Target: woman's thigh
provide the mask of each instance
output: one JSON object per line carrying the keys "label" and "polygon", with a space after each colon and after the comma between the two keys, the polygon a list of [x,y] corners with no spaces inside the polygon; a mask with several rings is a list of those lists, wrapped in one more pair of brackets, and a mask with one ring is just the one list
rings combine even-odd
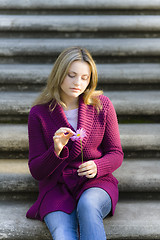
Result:
{"label": "woman's thigh", "polygon": [[106,234],[104,229],[103,220],[110,212],[111,210],[111,199],[107,192],[102,189],[98,188],[91,188],[83,192],[80,198],[77,207],[77,212],[78,220],[80,228],[80,239],[87,240],[91,240],[89,239],[95,240],[99,239],[104,240],[106,240]]}
{"label": "woman's thigh", "polygon": [[46,215],[44,219],[45,222],[54,240],[60,240],[58,239],[65,240],[77,240],[78,238],[78,233],[77,229],[78,229],[77,223],[76,210],[75,210],[70,214],[68,214],[61,211],[52,212]]}
{"label": "woman's thigh", "polygon": [[89,210],[93,210],[87,213],[87,214],[95,212],[94,211],[94,209],[98,211],[99,212],[102,219],[103,219],[110,213],[112,205],[110,196],[109,195],[106,191],[100,188],[94,187],[92,188],[90,188],[85,191],[84,191],[79,200],[77,209],[80,211],[85,212],[83,211],[84,209]]}

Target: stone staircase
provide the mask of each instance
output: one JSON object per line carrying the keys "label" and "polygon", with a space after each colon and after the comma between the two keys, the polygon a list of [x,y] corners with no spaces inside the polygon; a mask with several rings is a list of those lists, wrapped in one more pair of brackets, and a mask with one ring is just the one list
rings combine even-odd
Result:
{"label": "stone staircase", "polygon": [[24,218],[27,210],[36,199],[38,192],[37,182],[30,175],[27,164],[28,152],[27,119],[31,104],[44,85],[56,58],[63,49],[70,46],[79,45],[86,47],[92,54],[96,61],[99,75],[99,88],[104,90],[104,94],[110,97],[117,111],[122,144],[125,156],[122,167],[113,174],[119,179],[120,196],[115,215],[111,217],[107,217],[104,221],[107,238],[116,240],[121,239],[143,240],[160,239],[160,101],[160,1],[139,0],[98,0],[77,1],[73,0],[49,1],[35,0],[29,1],[11,0],[0,0],[0,239],[25,240],[33,239],[38,240],[52,239],[44,223]]}

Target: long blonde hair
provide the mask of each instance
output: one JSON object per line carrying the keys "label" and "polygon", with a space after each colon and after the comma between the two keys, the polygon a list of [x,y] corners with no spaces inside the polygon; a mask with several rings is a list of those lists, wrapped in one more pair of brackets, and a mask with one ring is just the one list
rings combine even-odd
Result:
{"label": "long blonde hair", "polygon": [[87,62],[90,66],[91,70],[91,75],[89,84],[83,94],[83,100],[86,105],[91,105],[95,106],[95,107],[98,111],[101,107],[100,101],[98,96],[102,94],[104,92],[95,90],[97,86],[98,77],[96,65],[91,55],[88,51],[87,49],[79,47],[71,47],[66,49],[59,55],[48,78],[46,86],[42,92],[38,97],[33,104],[33,106],[37,105],[44,104],[51,102],[50,107],[52,106],[52,110],[54,109],[55,105],[53,107],[53,102],[57,103],[63,106],[65,106],[65,105],[62,101],[60,95],[60,88],[63,81],[67,74],[70,67],[71,63],[78,60]]}

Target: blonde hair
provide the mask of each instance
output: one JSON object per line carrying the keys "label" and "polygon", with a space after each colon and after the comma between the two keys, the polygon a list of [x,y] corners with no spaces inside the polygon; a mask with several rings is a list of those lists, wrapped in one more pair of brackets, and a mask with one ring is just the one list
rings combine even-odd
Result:
{"label": "blonde hair", "polygon": [[[65,106],[65,105],[62,101],[60,95],[60,88],[63,81],[68,73],[71,63],[75,61],[83,61],[87,62],[90,66],[91,70],[91,75],[89,84],[83,94],[83,100],[86,105],[93,105],[98,110],[98,112],[101,107],[100,100],[98,96],[102,94],[104,92],[95,90],[97,86],[98,77],[97,70],[95,63],[91,55],[88,51],[87,49],[79,47],[73,47],[65,49],[60,55],[59,55],[48,78],[46,86],[42,92],[38,97],[33,104],[33,106],[38,105],[45,104],[51,102],[50,105],[50,109],[53,111],[56,105],[53,106],[53,102],[57,103],[63,106]],[[52,110],[51,108],[52,105]]]}

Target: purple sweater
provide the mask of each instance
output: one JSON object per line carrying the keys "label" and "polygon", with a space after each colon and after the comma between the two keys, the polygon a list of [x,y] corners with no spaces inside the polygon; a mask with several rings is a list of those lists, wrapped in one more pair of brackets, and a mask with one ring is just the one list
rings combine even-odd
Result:
{"label": "purple sweater", "polygon": [[39,183],[39,195],[37,200],[29,210],[26,217],[43,220],[44,216],[50,212],[60,210],[70,214],[76,206],[79,198],[83,192],[85,190],[92,187],[99,187],[107,191],[111,198],[112,202],[112,214],[114,214],[115,209],[118,199],[118,181],[112,174],[115,170],[121,166],[123,159],[123,152],[121,146],[118,124],[116,114],[113,106],[110,100],[101,94],[100,98],[103,107],[99,114],[92,105],[85,105],[82,98],[80,98],[78,114],[78,122],[77,129],[82,128],[86,129],[86,136],[82,141],[84,161],[93,160],[97,166],[97,175],[94,179],[89,179],[84,176],[80,178],[77,173],[78,166],[81,164],[81,148],[80,141],[74,141],[70,140],[64,148],[58,157],[54,151],[53,134],[61,127],[68,127],[74,130],[72,126],[69,124],[62,107],[58,103],[53,112],[49,111],[49,104],[35,106],[31,109],[28,122],[29,144],[29,167],[32,175]]}

